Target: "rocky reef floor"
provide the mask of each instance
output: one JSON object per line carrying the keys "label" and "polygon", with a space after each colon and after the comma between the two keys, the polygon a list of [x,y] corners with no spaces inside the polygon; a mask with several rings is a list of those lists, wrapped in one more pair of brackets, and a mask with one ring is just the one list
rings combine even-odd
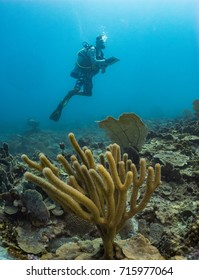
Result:
{"label": "rocky reef floor", "polygon": [[[73,152],[68,142],[67,135],[70,131],[62,130],[57,131],[37,129],[29,130],[19,134],[0,134],[0,259],[100,259],[102,255],[101,243],[96,227],[84,221],[70,213],[66,213],[44,193],[35,186],[25,181],[23,175],[29,168],[21,160],[21,154],[27,154],[32,160],[37,160],[40,152],[44,153],[51,161],[56,163],[56,156],[59,152],[70,156]],[[158,121],[150,120],[146,121],[149,131],[144,145],[139,153],[140,158],[144,157],[149,165],[153,166],[158,162],[162,167],[162,185],[158,187],[147,206],[142,212],[133,217],[116,237],[116,244],[115,259],[199,259],[199,120],[192,118],[177,118],[179,119]],[[101,153],[106,150],[106,146],[111,143],[108,137],[98,128],[92,126],[85,128],[77,128],[73,130],[80,145],[89,147],[97,159]],[[35,195],[35,200],[24,193],[27,189],[38,191],[40,196]],[[48,210],[49,216],[44,216],[45,209]]]}

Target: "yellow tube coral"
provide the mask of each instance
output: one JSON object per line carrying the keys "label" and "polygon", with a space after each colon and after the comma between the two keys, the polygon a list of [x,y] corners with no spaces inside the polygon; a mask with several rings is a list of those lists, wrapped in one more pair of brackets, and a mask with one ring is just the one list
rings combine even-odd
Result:
{"label": "yellow tube coral", "polygon": [[[31,168],[42,171],[44,177],[35,175],[29,172],[25,172],[25,178],[39,186],[53,199],[59,203],[66,211],[71,211],[80,217],[95,224],[98,229],[102,239],[104,248],[104,259],[113,259],[114,255],[114,238],[119,231],[124,225],[126,221],[145,208],[154,191],[161,184],[161,168],[159,164],[155,164],[155,171],[152,166],[146,169],[146,161],[141,158],[140,165],[140,172],[139,176],[136,166],[128,159],[127,155],[122,156],[120,147],[116,144],[109,146],[109,150],[105,154],[100,156],[102,164],[97,163],[91,151],[87,148],[82,149],[79,145],[73,133],[69,133],[69,137],[70,141],[77,155],[71,156],[71,162],[68,162],[61,154],[57,157],[60,162],[69,176],[67,182],[63,182],[59,177],[58,170],[45,156],[40,157],[40,164],[30,160],[27,156],[23,155],[22,158]],[[145,183],[145,191],[141,200],[137,201],[139,189]],[[128,198],[127,194],[128,188],[132,188],[130,198]],[[127,211],[127,204],[131,206]]]}

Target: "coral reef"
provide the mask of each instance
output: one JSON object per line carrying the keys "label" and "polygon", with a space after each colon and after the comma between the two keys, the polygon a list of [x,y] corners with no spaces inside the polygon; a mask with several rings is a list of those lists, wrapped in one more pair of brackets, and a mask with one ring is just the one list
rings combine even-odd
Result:
{"label": "coral reef", "polygon": [[197,119],[198,117],[199,119],[199,99],[195,99],[197,100],[194,100],[192,104],[193,106],[194,113]]}
{"label": "coral reef", "polygon": [[3,143],[2,147],[0,149],[0,193],[6,192],[12,188],[12,185],[14,181],[13,174],[13,158],[9,153],[9,148],[7,143]]}
{"label": "coral reef", "polygon": [[[0,134],[0,168],[2,172],[0,184],[1,188],[0,199],[0,251],[2,246],[8,250],[13,259],[63,259],[67,256],[71,259],[99,259],[103,252],[99,250],[101,240],[95,226],[89,222],[79,218],[74,214],[65,211],[55,202],[51,200],[41,188],[30,182],[24,181],[24,173],[28,170],[40,176],[42,171],[29,168],[25,163],[21,162],[21,154],[25,153],[33,160],[37,162],[39,153],[47,154],[50,163],[59,168],[59,178],[66,182],[69,178],[64,168],[56,159],[56,155],[60,153],[69,161],[74,152],[67,138],[67,133],[73,130],[81,147],[86,146],[91,150],[96,163],[105,160],[101,155],[112,141],[105,134],[103,129],[99,129],[97,124],[90,124],[86,126],[77,124],[72,126],[54,131],[41,129],[36,133],[29,134],[23,133],[16,134],[12,133]],[[137,259],[153,258],[158,259],[162,258],[159,254],[151,255],[152,250],[158,250],[165,259],[186,259],[199,260],[198,228],[199,206],[199,152],[198,148],[199,138],[199,125],[198,120],[192,112],[187,115],[173,119],[151,120],[145,120],[149,131],[144,144],[139,152],[139,157],[146,159],[147,167],[156,163],[161,163],[162,185],[155,192],[145,208],[134,216],[116,236],[115,253],[115,258],[120,259],[132,258]],[[34,190],[42,196],[42,200],[37,200],[40,204],[47,207],[48,212],[47,219],[40,219],[40,212],[33,207],[35,202],[28,196],[23,196],[28,190]],[[145,238],[146,242],[153,245],[151,249],[143,242],[143,250],[140,249],[140,239]],[[128,250],[124,244],[128,242]],[[29,246],[33,241],[35,246]],[[128,192],[128,198],[132,194]],[[131,239],[136,240],[133,244]],[[139,169],[139,164],[135,166]]]}
{"label": "coral reef", "polygon": [[[103,242],[105,259],[113,259],[114,255],[114,239],[116,235],[126,222],[126,221],[145,208],[151,196],[155,190],[160,184],[160,164],[155,164],[155,173],[153,168],[149,166],[146,181],[146,189],[143,193],[143,197],[137,202],[140,187],[144,184],[146,173],[146,162],[143,158],[140,162],[140,173],[139,177],[136,166],[128,159],[128,155],[124,154],[122,159],[120,148],[117,144],[110,145],[106,154],[101,156],[103,164],[97,165],[91,152],[88,148],[82,149],[77,142],[73,133],[69,133],[69,137],[70,141],[78,156],[71,155],[71,165],[62,155],[58,155],[58,159],[62,164],[69,176],[66,183],[58,177],[58,168],[52,165],[49,161],[42,153],[40,156],[40,164],[31,161],[25,154],[21,157],[30,167],[43,172],[45,179],[29,172],[25,172],[25,178],[39,186],[54,200],[60,204],[66,211],[70,210],[81,218],[95,224],[98,229]],[[129,209],[126,209],[127,205],[127,190],[133,185],[129,199]],[[78,161],[77,156],[82,160]],[[105,156],[107,160],[105,163]]]}
{"label": "coral reef", "polygon": [[[139,233],[137,236],[123,240],[118,240],[116,246],[115,254],[117,259],[140,260],[162,260],[164,259],[156,248],[150,244],[149,240],[148,240]],[[64,244],[58,248],[55,252],[42,255],[42,260],[48,259],[49,260],[69,260],[73,259],[78,260],[85,260],[92,259],[92,255],[98,256],[98,249],[100,245],[100,238],[92,240],[80,241],[77,243],[73,242]]]}

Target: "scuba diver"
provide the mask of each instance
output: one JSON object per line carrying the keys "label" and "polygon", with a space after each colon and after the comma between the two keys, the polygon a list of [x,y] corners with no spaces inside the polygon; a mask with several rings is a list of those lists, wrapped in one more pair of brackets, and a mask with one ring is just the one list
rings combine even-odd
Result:
{"label": "scuba diver", "polygon": [[90,45],[86,42],[83,43],[83,49],[80,50],[77,55],[77,60],[75,66],[70,75],[72,77],[76,79],[76,83],[74,88],[68,92],[64,98],[58,105],[55,111],[51,114],[49,118],[54,121],[58,121],[61,116],[62,110],[66,105],[72,96],[76,95],[85,96],[91,96],[93,87],[92,78],[101,71],[101,73],[105,73],[106,67],[120,60],[112,56],[111,58],[105,59],[103,51],[105,48],[105,43],[107,38],[106,35],[101,35],[96,38],[96,46]]}

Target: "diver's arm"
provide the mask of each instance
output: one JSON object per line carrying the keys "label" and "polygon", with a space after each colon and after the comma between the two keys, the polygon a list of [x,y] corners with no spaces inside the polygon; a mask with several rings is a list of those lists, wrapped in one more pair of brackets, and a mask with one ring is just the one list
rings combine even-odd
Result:
{"label": "diver's arm", "polygon": [[96,59],[96,51],[95,47],[91,47],[88,51],[87,53],[90,58],[92,64],[98,66],[99,68],[103,68],[106,67],[105,59],[101,59],[101,60]]}

